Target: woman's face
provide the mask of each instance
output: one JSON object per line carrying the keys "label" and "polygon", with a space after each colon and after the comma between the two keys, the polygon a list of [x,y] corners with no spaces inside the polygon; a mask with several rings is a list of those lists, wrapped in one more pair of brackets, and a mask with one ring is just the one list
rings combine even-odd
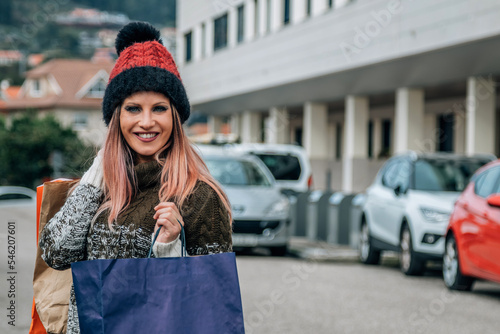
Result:
{"label": "woman's face", "polygon": [[153,160],[154,156],[167,142],[171,136],[173,125],[173,117],[169,98],[160,93],[152,92],[137,92],[125,99],[121,107],[120,114],[120,125],[121,131],[126,141],[130,147],[136,154],[136,164]]}

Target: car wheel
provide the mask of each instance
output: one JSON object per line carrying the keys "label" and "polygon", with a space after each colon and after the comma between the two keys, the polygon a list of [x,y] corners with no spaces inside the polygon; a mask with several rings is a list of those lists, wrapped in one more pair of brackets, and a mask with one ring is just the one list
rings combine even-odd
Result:
{"label": "car wheel", "polygon": [[380,260],[380,251],[374,249],[372,245],[371,238],[369,231],[368,224],[363,221],[361,229],[359,245],[359,257],[361,262],[365,264],[378,264]]}
{"label": "car wheel", "polygon": [[406,275],[420,275],[424,272],[425,263],[418,258],[415,253],[413,249],[411,232],[410,231],[409,226],[405,224],[403,227],[400,238],[400,267],[402,272]]}
{"label": "car wheel", "polygon": [[288,246],[286,244],[285,246],[275,247],[270,247],[271,255],[274,256],[284,256],[287,254],[288,250]]}
{"label": "car wheel", "polygon": [[453,290],[470,291],[474,282],[474,278],[463,275],[460,270],[458,248],[457,250],[456,241],[453,235],[450,235],[446,241],[445,248],[445,252],[443,258],[443,277],[445,284],[449,289]]}

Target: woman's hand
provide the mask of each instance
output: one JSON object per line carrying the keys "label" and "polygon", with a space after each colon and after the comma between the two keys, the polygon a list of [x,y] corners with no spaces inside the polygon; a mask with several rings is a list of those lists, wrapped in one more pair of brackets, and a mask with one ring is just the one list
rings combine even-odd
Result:
{"label": "woman's hand", "polygon": [[154,208],[156,212],[153,218],[157,220],[154,232],[156,233],[157,229],[161,226],[162,228],[156,240],[157,242],[164,243],[168,243],[174,241],[179,235],[181,231],[181,227],[179,221],[184,227],[184,222],[176,205],[172,202],[161,202]]}

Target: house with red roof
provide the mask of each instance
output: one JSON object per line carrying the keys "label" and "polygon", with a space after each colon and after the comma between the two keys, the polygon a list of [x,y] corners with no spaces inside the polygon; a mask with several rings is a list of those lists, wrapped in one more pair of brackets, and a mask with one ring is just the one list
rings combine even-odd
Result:
{"label": "house with red roof", "polygon": [[99,146],[103,143],[106,132],[106,128],[102,119],[101,105],[108,79],[113,66],[113,62],[93,62],[88,60],[72,59],[53,59],[27,72],[25,81],[15,97],[5,99],[0,107],[9,117],[15,117],[29,110],[37,110],[40,115],[52,114],[66,127],[71,127],[87,143]]}

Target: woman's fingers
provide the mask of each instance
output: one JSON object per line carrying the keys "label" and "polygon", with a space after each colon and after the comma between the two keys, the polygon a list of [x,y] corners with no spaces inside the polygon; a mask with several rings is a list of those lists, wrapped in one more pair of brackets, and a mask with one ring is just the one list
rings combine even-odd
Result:
{"label": "woman's fingers", "polygon": [[155,233],[161,225],[162,228],[158,236],[157,241],[162,243],[174,241],[181,232],[181,226],[179,225],[179,221],[183,226],[183,221],[181,216],[177,207],[174,203],[170,202],[162,202],[155,207],[156,211],[154,217],[156,220]]}

